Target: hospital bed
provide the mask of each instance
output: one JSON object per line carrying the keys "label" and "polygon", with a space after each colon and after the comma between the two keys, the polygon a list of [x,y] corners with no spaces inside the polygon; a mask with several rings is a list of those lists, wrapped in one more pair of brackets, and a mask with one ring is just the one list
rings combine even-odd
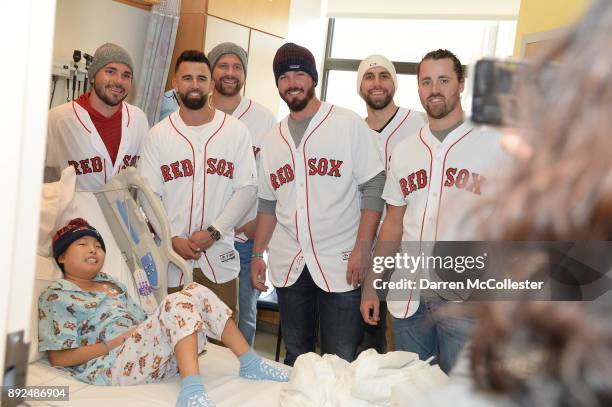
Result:
{"label": "hospital bed", "polygon": [[[27,402],[31,405],[53,406],[58,405],[83,406],[107,406],[111,404],[137,406],[174,406],[180,387],[180,381],[177,376],[155,384],[122,387],[92,386],[73,379],[68,373],[50,366],[46,356],[37,352],[37,302],[39,294],[54,280],[62,276],[53,259],[51,252],[51,239],[53,231],[74,217],[82,217],[99,230],[106,244],[106,262],[102,270],[125,284],[131,297],[136,301],[143,301],[131,273],[141,267],[150,281],[156,301],[160,301],[165,296],[167,268],[173,266],[182,271],[186,282],[192,281],[191,271],[184,260],[171,249],[169,224],[159,199],[133,169],[125,170],[109,182],[103,191],[94,193],[74,190],[76,175],[71,167],[64,170],[60,182],[44,185],[41,214],[35,285],[33,299],[30,335],[30,350],[27,380],[28,386],[69,386],[70,398],[69,402]],[[199,359],[201,373],[210,396],[218,406],[278,406],[279,393],[285,384],[266,381],[249,381],[238,377],[239,364],[237,359],[228,349],[209,343],[205,352]],[[139,196],[138,202],[133,198]]]}
{"label": "hospital bed", "polygon": [[[33,406],[72,406],[107,407],[111,405],[137,407],[162,406],[174,406],[180,389],[180,381],[178,377],[166,379],[159,383],[134,386],[113,387],[89,385],[71,378],[68,374],[50,366],[46,359],[29,365],[27,380],[27,386],[69,386],[69,402],[28,402]],[[208,343],[206,353],[199,358],[200,371],[209,395],[218,407],[243,407],[278,406],[279,394],[285,384],[266,381],[254,381],[238,378],[239,362],[229,349]]]}

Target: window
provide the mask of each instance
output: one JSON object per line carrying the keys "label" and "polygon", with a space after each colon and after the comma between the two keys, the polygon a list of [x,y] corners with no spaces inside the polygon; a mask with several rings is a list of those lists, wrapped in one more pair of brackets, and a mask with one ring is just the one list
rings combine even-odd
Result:
{"label": "window", "polygon": [[322,85],[322,99],[354,110],[362,116],[366,116],[366,105],[356,92],[356,73],[361,60],[371,54],[382,54],[394,62],[398,75],[398,87],[395,98],[396,103],[401,106],[418,110],[423,110],[417,94],[416,67],[423,55],[432,50],[446,48],[454,52],[465,66],[485,56],[507,57],[512,55],[517,21],[452,20],[378,19],[330,18],[326,55]]}

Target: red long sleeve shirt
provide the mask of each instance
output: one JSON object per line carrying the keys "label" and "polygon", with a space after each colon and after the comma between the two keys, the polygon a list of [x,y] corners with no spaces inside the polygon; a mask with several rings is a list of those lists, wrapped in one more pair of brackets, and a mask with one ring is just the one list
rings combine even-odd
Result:
{"label": "red long sleeve shirt", "polygon": [[107,118],[93,108],[90,103],[89,99],[91,92],[83,94],[75,101],[88,112],[91,118],[93,123],[101,137],[105,145],[114,166],[121,140],[122,114],[122,102],[119,106],[118,111],[109,118]]}

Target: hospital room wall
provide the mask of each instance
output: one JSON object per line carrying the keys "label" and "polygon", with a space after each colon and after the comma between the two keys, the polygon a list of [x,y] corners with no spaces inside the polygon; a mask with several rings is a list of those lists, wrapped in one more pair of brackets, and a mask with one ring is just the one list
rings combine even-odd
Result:
{"label": "hospital room wall", "polygon": [[220,43],[230,41],[242,46],[248,53],[248,69],[243,94],[267,107],[275,114],[279,112],[280,99],[274,85],[274,78],[272,68],[272,63],[275,52],[286,40],[289,23],[290,0],[230,0],[209,0],[205,30],[204,51],[207,55],[210,50]]}
{"label": "hospital room wall", "polygon": [[[135,83],[128,98],[128,102],[135,100],[139,72],[141,67],[150,11],[110,0],[57,0],[55,23],[55,30],[53,40],[53,57],[52,62],[54,66],[60,66],[69,63],[72,59],[73,51],[77,49],[92,55],[99,46],[107,42],[113,42],[125,48],[133,58],[135,74]],[[53,106],[65,103],[67,98],[66,89],[66,82],[62,79],[57,83],[53,102]],[[84,69],[84,59],[78,65]]]}
{"label": "hospital room wall", "polygon": [[561,28],[576,21],[582,14],[591,2],[591,0],[522,0],[521,2],[517,27],[514,52],[514,56],[520,56],[522,43],[524,36],[538,33],[542,33]]}
{"label": "hospital room wall", "polygon": [[199,49],[207,53],[219,43],[229,41],[242,46],[249,54],[247,81],[243,89],[243,94],[254,99],[276,113],[279,106],[279,97],[270,84],[274,84],[271,68],[274,52],[286,38],[290,0],[186,0],[181,3],[181,11],[172,60],[165,89],[170,89],[176,60],[183,51],[189,49]]}
{"label": "hospital room wall", "polygon": [[[327,34],[328,12],[329,0],[296,0],[291,2],[289,22],[289,30],[287,36],[287,41],[296,43],[307,48],[312,52],[316,62],[319,75],[321,79],[323,70],[326,38]],[[279,113],[279,117],[283,117],[287,115],[289,111],[285,103],[281,103]],[[317,88],[317,95],[320,95],[321,83],[320,79]]]}

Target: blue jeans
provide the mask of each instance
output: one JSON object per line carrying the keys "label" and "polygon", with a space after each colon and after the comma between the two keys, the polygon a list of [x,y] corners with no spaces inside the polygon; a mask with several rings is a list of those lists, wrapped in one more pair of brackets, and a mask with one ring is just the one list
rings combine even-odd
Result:
{"label": "blue jeans", "polygon": [[280,313],[282,332],[286,348],[285,364],[292,366],[299,355],[315,351],[315,342],[317,334],[317,327],[320,325],[321,353],[335,354],[341,358],[350,362],[356,358],[357,348],[363,337],[363,329],[362,320],[359,308],[361,299],[361,289],[341,293],[327,292],[318,287],[313,281],[306,266],[297,281],[292,286],[281,288],[276,288]]}
{"label": "blue jeans", "polygon": [[253,247],[253,240],[248,240],[243,243],[235,241],[235,247],[239,254],[240,261],[239,284],[239,291],[238,300],[239,314],[238,327],[248,343],[252,346],[254,342],[256,329],[257,306],[257,302],[260,292],[253,287],[251,282],[250,273],[251,256]]}
{"label": "blue jeans", "polygon": [[452,315],[443,315],[439,313],[440,309],[449,303],[441,299],[422,298],[419,307],[415,314],[405,319],[393,318],[393,333],[395,350],[407,351],[417,353],[422,361],[434,356],[434,362],[438,364],[442,370],[448,374],[455,364],[459,355],[470,336],[473,320],[467,317]]}
{"label": "blue jeans", "polygon": [[369,325],[363,322],[364,330],[364,334],[363,339],[358,348],[358,354],[368,349],[373,349],[382,354],[387,353],[386,331],[387,309],[387,305],[384,301],[380,303],[379,314],[380,320],[377,326]]}

